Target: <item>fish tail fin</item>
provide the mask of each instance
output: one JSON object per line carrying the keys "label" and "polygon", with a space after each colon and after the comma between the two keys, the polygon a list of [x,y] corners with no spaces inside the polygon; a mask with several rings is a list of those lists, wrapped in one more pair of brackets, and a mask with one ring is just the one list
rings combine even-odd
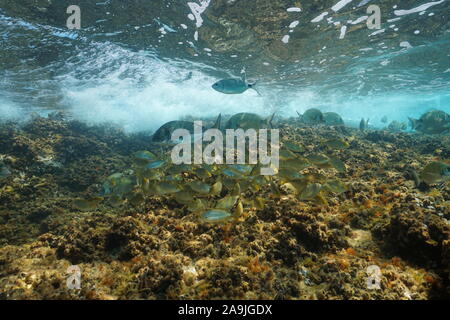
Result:
{"label": "fish tail fin", "polygon": [[274,112],[271,116],[272,117],[267,118],[267,121],[266,119],[268,126],[269,124],[270,128],[273,128],[273,126],[272,122],[274,118],[275,114]]}
{"label": "fish tail fin", "polygon": [[257,92],[258,95],[261,96],[262,96],[260,93],[255,87],[257,83],[257,81],[256,81],[252,83],[249,83],[247,84],[248,88],[252,89]]}
{"label": "fish tail fin", "polygon": [[215,129],[219,129],[220,131],[221,127],[221,115],[220,113],[215,123],[212,128]]}

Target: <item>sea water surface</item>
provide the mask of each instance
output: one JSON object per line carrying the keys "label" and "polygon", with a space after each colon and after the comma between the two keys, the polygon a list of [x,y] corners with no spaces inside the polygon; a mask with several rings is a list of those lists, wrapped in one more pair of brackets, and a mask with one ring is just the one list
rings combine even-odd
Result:
{"label": "sea water surface", "polygon": [[[81,29],[67,29],[67,9],[74,1],[14,1],[0,0],[0,120],[25,119],[34,112],[45,114],[55,110],[66,110],[73,118],[91,123],[114,122],[131,132],[154,130],[165,122],[186,117],[207,117],[247,111],[268,115],[273,112],[282,117],[290,117],[309,108],[339,112],[348,123],[357,123],[362,117],[371,119],[372,126],[382,126],[380,119],[385,115],[391,120],[406,121],[408,116],[419,117],[423,112],[435,108],[450,112],[450,1],[396,0],[329,0],[307,1],[267,0],[135,0],[75,1],[81,11]],[[210,87],[217,80],[229,77],[239,77],[245,68],[249,80],[256,81],[262,97],[250,90],[240,95],[223,95]],[[369,5],[377,5],[380,10],[381,28],[368,29]]]}

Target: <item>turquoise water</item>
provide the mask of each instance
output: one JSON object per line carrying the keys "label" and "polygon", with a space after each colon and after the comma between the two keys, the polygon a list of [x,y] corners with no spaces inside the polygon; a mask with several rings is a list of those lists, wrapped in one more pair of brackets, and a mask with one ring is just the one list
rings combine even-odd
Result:
{"label": "turquoise water", "polygon": [[[81,30],[70,30],[66,27],[68,0],[51,4],[44,2],[33,5],[25,1],[0,1],[0,37],[2,45],[0,56],[0,119],[23,119],[32,112],[47,113],[51,110],[67,110],[77,119],[91,123],[113,122],[121,125],[128,131],[154,130],[165,122],[187,116],[204,117],[248,111],[266,115],[276,112],[279,117],[290,117],[311,107],[339,112],[348,124],[358,123],[361,117],[370,118],[373,127],[382,126],[380,119],[385,115],[391,120],[406,121],[408,116],[415,117],[434,107],[450,113],[450,62],[449,1],[349,1],[327,0],[308,3],[276,0],[255,2],[215,0],[169,1],[112,1],[79,1],[81,12]],[[219,79],[239,75],[245,67],[249,80],[257,80],[262,97],[250,90],[241,95],[224,95],[211,89],[211,85]],[[366,26],[367,7],[371,4],[379,5],[381,12],[381,29],[371,30]],[[199,5],[202,12],[192,16],[193,3]]]}

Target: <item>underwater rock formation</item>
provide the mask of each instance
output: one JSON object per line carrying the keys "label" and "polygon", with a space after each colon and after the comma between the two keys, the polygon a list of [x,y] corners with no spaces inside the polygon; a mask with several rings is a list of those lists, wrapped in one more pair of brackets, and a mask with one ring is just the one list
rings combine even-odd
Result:
{"label": "underwater rock formation", "polygon": [[[262,205],[245,203],[238,219],[215,224],[203,222],[183,204],[183,197],[153,196],[116,205],[105,201],[80,211],[74,204],[73,199],[90,199],[104,191],[103,182],[114,172],[125,172],[146,155],[137,151],[154,149],[150,136],[130,136],[112,127],[89,127],[72,121],[37,118],[23,127],[10,123],[0,125],[3,161],[12,173],[0,181],[0,274],[0,297],[4,299],[177,299],[243,298],[247,299],[420,299],[448,297],[450,192],[448,183],[432,185],[423,190],[418,190],[406,172],[413,169],[419,172],[437,157],[448,157],[450,152],[447,137],[380,131],[361,133],[358,129],[325,126],[311,127],[295,122],[278,121],[287,157],[297,154],[327,154],[343,161],[345,170],[330,168],[320,156],[309,158],[319,165],[306,168],[317,179],[322,175],[342,180],[347,187],[340,192],[324,194],[325,203],[301,198],[292,187],[296,182],[282,183],[283,179],[298,179],[290,173],[274,179],[274,185],[262,186],[258,192],[265,200]],[[76,294],[65,287],[67,267],[76,263],[82,271],[82,289]],[[382,269],[381,290],[368,290],[366,286],[366,267],[376,264]],[[207,172],[198,171],[199,176],[209,179]],[[336,192],[342,187],[338,184],[331,184]],[[195,180],[196,175],[188,173],[189,181]],[[224,199],[222,194],[213,196],[217,200]],[[236,204],[227,200],[220,205]],[[77,152],[69,150],[72,143]]]}

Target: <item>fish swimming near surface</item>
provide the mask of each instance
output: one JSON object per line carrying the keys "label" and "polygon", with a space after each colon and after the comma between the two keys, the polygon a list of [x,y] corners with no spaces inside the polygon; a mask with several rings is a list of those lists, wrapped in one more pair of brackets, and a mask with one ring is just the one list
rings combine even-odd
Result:
{"label": "fish swimming near surface", "polygon": [[[172,138],[172,134],[175,130],[179,129],[183,129],[187,130],[192,134],[194,134],[194,122],[190,121],[183,121],[171,121],[166,123],[159,128],[154,134],[152,138],[152,142],[162,142],[160,143],[170,142]],[[221,119],[221,113],[218,117],[212,128],[220,129]],[[203,132],[206,129],[202,127]]]}
{"label": "fish swimming near surface", "polygon": [[252,113],[239,113],[232,116],[228,121],[224,129],[242,129],[244,130],[253,129],[273,128],[272,122],[275,115],[276,114],[272,114],[272,116],[266,119],[261,118],[259,115]]}
{"label": "fish swimming near surface", "polygon": [[142,150],[134,153],[134,161],[137,165],[142,166],[144,166],[150,162],[157,160],[157,158],[155,154],[149,151],[143,150]]}
{"label": "fish swimming near surface", "polygon": [[183,79],[183,81],[187,81],[192,79],[193,74],[192,71],[190,71],[187,76]]}
{"label": "fish swimming near surface", "polygon": [[446,133],[450,132],[450,115],[443,111],[439,110],[432,110],[422,115],[419,119],[409,118],[410,124],[412,129],[426,134],[439,134]]}
{"label": "fish swimming near surface", "polygon": [[331,139],[324,142],[325,145],[332,149],[344,149],[349,147],[349,143],[346,141],[342,139]]}
{"label": "fish swimming near surface", "polygon": [[217,91],[226,94],[241,94],[248,90],[248,89],[252,89],[256,91],[259,96],[262,96],[259,92],[255,87],[257,82],[251,83],[247,82],[247,81],[245,72],[241,78],[233,78],[223,79],[218,81],[212,85],[212,88]]}
{"label": "fish swimming near surface", "polygon": [[363,117],[360,122],[359,129],[362,131],[366,131],[364,130],[368,129],[369,123],[369,119],[365,120]]}

